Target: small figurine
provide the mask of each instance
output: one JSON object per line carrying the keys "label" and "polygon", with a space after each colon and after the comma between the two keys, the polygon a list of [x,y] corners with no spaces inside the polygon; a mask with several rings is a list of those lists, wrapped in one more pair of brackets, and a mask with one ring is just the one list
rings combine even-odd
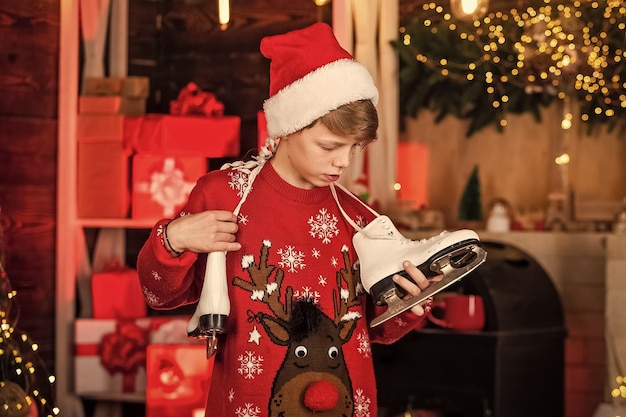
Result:
{"label": "small figurine", "polygon": [[509,232],[511,228],[511,222],[508,207],[508,205],[505,200],[498,199],[494,203],[491,210],[486,226],[486,230],[490,232],[495,232],[502,233]]}

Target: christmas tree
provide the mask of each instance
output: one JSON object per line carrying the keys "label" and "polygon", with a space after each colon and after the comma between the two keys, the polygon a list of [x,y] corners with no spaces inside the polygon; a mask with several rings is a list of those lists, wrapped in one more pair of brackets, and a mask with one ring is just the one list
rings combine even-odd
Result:
{"label": "christmas tree", "polygon": [[44,364],[38,354],[38,345],[31,340],[27,334],[16,329],[17,318],[19,314],[17,305],[13,306],[13,300],[16,295],[16,291],[12,289],[10,281],[3,265],[2,236],[2,230],[0,227],[0,417],[52,417],[59,414],[59,409],[52,404],[52,391],[55,378],[47,372]]}
{"label": "christmas tree", "polygon": [[475,165],[466,185],[459,204],[458,216],[459,220],[466,221],[478,221],[482,220],[482,203],[479,177],[478,172],[478,166]]}

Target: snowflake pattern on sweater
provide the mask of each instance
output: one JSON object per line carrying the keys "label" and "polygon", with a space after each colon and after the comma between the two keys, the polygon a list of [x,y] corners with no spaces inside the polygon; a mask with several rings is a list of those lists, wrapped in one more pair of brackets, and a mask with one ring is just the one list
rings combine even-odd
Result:
{"label": "snowflake pattern on sweater", "polygon": [[[422,319],[409,314],[371,330],[367,322],[377,309],[370,304],[361,284],[356,254],[351,242],[354,230],[340,213],[328,187],[311,190],[298,189],[283,181],[268,163],[263,167],[239,213],[237,239],[243,249],[227,254],[230,309],[227,332],[217,352],[207,406],[207,416],[278,417],[322,416],[373,417],[377,415],[375,381],[370,347],[372,342],[391,343],[410,331]],[[139,254],[137,267],[146,299],[153,308],[166,309],[197,302],[207,256],[188,252],[174,259],[162,245],[162,226],[168,220],[161,220]],[[230,169],[210,173],[202,177],[192,192],[182,214],[195,213],[209,209],[233,210],[239,202],[248,179],[239,171]],[[341,193],[339,198],[346,212],[361,226],[374,216],[351,197]]]}

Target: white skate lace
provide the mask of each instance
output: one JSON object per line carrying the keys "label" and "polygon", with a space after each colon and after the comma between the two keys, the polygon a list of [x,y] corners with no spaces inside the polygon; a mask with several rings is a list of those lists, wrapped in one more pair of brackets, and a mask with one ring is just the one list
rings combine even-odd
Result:
{"label": "white skate lace", "polygon": [[238,215],[241,207],[247,198],[252,188],[252,184],[265,163],[272,157],[276,150],[279,141],[268,137],[264,146],[260,150],[258,156],[253,156],[251,160],[245,162],[240,160],[222,165],[221,170],[232,169],[247,175],[246,185],[239,203],[233,211],[234,215]]}
{"label": "white skate lace", "polygon": [[[331,192],[338,207],[344,218],[359,232],[363,232],[363,228],[358,225],[345,211],[339,201],[335,187],[335,186],[339,188],[366,208],[379,219],[382,216],[378,213],[354,194],[342,185],[338,183],[331,183],[330,186]],[[417,240],[412,240],[406,237],[399,232],[396,233],[397,230],[393,224],[386,224],[383,228],[388,231],[389,236],[395,236],[397,240],[401,245],[414,246],[423,245],[435,239],[443,236],[449,233],[448,231],[444,230],[436,236]]]}
{"label": "white skate lace", "polygon": [[345,193],[360,203],[373,214],[377,218],[382,216],[378,213],[354,194],[342,185],[338,183],[331,183],[330,186],[331,193],[340,211],[343,216],[349,223],[352,226],[358,231],[361,232],[362,228],[351,218],[347,214],[340,203],[337,194],[335,187],[339,188]]}

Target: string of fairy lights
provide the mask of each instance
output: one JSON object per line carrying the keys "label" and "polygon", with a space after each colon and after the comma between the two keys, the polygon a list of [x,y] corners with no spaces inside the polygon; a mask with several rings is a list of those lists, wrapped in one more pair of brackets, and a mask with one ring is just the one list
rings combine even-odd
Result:
{"label": "string of fairy lights", "polygon": [[576,118],[586,124],[590,133],[597,124],[608,124],[610,129],[620,124],[626,113],[626,6],[620,0],[555,2],[545,0],[539,5],[505,11],[495,11],[468,22],[458,18],[441,5],[434,2],[425,4],[410,23],[402,27],[398,44],[401,60],[401,89],[408,89],[400,99],[406,115],[415,115],[420,108],[428,108],[442,114],[452,113],[459,117],[473,119],[468,136],[490,123],[495,123],[499,129],[507,126],[507,113],[538,112],[538,108],[568,97],[579,106],[565,107],[561,128],[570,129]]}
{"label": "string of fairy lights", "polygon": [[42,417],[53,417],[58,415],[60,411],[52,402],[52,387],[55,382],[55,376],[48,374],[43,363],[38,356],[39,345],[32,340],[26,333],[18,331],[15,327],[16,317],[15,310],[12,311],[13,300],[17,294],[11,287],[8,275],[4,269],[0,259],[0,416],[23,417],[35,415]]}
{"label": "string of fairy lights", "polygon": [[626,377],[621,375],[618,375],[615,379],[615,381],[618,385],[618,387],[612,389],[611,392],[611,397],[615,398],[619,398],[626,399]]}

